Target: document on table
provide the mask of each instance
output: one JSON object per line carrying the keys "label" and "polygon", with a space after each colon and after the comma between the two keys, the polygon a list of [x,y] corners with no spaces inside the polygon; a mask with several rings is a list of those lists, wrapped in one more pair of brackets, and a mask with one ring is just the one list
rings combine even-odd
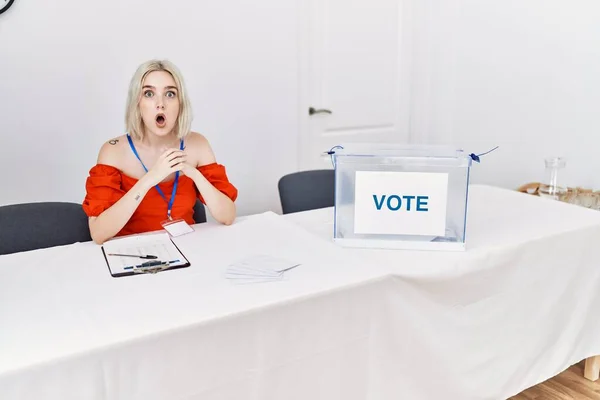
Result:
{"label": "document on table", "polygon": [[172,240],[167,232],[160,232],[162,233],[135,235],[113,239],[104,243],[102,249],[110,272],[113,277],[126,276],[135,274],[153,268],[165,268],[165,270],[188,267],[190,263],[177,247]]}
{"label": "document on table", "polygon": [[266,282],[279,281],[284,278],[284,273],[300,265],[300,263],[296,263],[286,259],[263,254],[257,254],[242,259],[229,265],[226,271],[226,276],[232,283],[239,284],[257,283]]}

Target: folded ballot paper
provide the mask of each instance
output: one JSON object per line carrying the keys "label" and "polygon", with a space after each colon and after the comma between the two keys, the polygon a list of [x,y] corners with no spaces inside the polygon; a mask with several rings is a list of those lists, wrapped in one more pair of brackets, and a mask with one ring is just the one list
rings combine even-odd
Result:
{"label": "folded ballot paper", "polygon": [[229,265],[226,271],[226,278],[235,284],[242,284],[268,282],[284,280],[284,273],[300,265],[300,264],[283,258],[262,254],[256,254],[233,263]]}

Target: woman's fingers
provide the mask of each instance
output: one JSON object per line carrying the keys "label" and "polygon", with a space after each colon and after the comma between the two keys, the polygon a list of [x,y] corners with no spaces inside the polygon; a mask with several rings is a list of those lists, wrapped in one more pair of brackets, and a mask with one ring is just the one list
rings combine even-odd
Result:
{"label": "woman's fingers", "polygon": [[162,174],[166,173],[167,174],[178,171],[182,171],[184,169],[187,158],[187,154],[179,149],[171,148],[164,151],[161,155],[158,162],[163,165],[161,166],[157,165],[158,168],[167,168],[167,171],[163,170]]}
{"label": "woman's fingers", "polygon": [[176,151],[168,155],[166,159],[170,161],[178,157],[181,157],[186,155],[184,152],[180,151]]}
{"label": "woman's fingers", "polygon": [[185,155],[180,155],[182,156],[175,157],[171,160],[168,163],[169,166],[172,167],[178,164],[185,163],[187,158]]}
{"label": "woman's fingers", "polygon": [[178,155],[179,154],[184,154],[183,151],[173,148],[171,148],[164,151],[160,157],[160,158],[169,160],[173,157]]}
{"label": "woman's fingers", "polygon": [[171,154],[174,152],[179,151],[178,149],[172,148],[168,148],[161,154],[161,158],[166,158]]}

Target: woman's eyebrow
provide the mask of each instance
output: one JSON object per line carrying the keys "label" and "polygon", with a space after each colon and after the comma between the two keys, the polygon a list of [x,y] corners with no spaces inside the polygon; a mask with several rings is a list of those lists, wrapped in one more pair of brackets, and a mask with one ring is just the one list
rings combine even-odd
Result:
{"label": "woman's eyebrow", "polygon": [[[149,85],[145,85],[144,84],[143,89],[148,88],[153,89],[157,89],[153,86]],[[165,89],[171,89],[178,90],[176,86],[166,86]]]}

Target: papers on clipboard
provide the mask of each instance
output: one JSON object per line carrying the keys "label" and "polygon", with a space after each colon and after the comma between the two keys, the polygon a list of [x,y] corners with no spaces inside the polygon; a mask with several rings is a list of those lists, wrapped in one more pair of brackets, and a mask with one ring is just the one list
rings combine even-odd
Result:
{"label": "papers on clipboard", "polygon": [[121,238],[115,238],[103,244],[102,249],[110,272],[113,277],[127,276],[142,273],[154,273],[159,271],[186,267],[191,266],[189,262],[173,242],[167,232],[160,233],[129,236]]}

